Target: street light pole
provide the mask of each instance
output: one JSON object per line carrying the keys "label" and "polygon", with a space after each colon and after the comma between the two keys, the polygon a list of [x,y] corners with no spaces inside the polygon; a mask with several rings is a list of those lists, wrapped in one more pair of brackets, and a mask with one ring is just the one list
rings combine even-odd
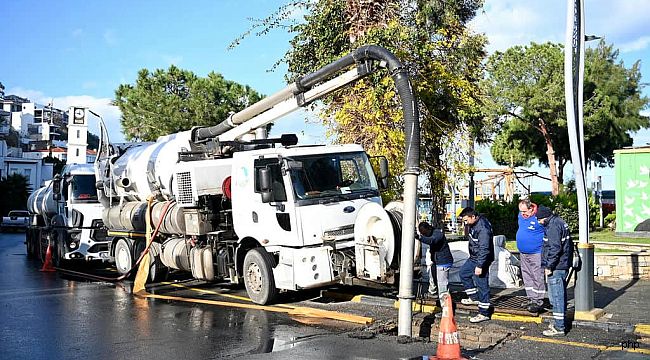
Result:
{"label": "street light pole", "polygon": [[50,161],[51,161],[52,157],[52,147],[51,130],[51,126],[54,121],[54,116],[53,99],[49,102],[50,110],[49,122],[47,138],[48,140],[48,149]]}
{"label": "street light pole", "polygon": [[578,251],[583,263],[577,274],[575,288],[575,311],[574,320],[594,320],[603,315],[603,310],[594,308],[593,284],[594,280],[594,245],[589,243],[589,224],[586,179],[586,164],[584,148],[583,117],[583,88],[584,66],[584,46],[585,42],[584,29],[584,0],[567,0],[567,22],[565,52],[565,97],[571,156],[575,177],[579,217],[579,238]]}

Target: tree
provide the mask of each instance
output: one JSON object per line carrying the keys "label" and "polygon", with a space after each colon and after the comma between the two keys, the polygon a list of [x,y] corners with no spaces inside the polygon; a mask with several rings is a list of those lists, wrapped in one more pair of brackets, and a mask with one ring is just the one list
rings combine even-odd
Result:
{"label": "tree", "polygon": [[20,174],[12,174],[1,179],[0,180],[0,194],[3,194],[3,199],[0,203],[0,215],[5,216],[10,210],[21,209],[26,209],[27,201],[31,188],[30,189],[28,178]]}
{"label": "tree", "polygon": [[205,78],[198,77],[190,71],[180,69],[172,65],[166,70],[158,69],[152,72],[146,69],[139,70],[135,85],[121,84],[116,91],[115,105],[122,111],[121,124],[126,139],[152,141],[160,136],[187,130],[195,126],[209,126],[217,124],[226,119],[230,113],[239,111],[261,99],[261,95],[248,86],[225,80],[222,75],[212,72]]}
{"label": "tree", "polygon": [[[434,220],[442,220],[444,213],[444,185],[454,154],[461,153],[453,141],[458,132],[470,126],[482,127],[479,109],[480,95],[478,84],[481,74],[481,62],[484,57],[485,36],[470,33],[465,25],[482,5],[482,0],[471,0],[460,2],[418,0],[406,4],[397,0],[360,1],[356,0],[330,0],[292,2],[280,8],[276,13],[254,24],[253,28],[262,28],[257,34],[264,34],[274,27],[279,27],[292,11],[299,7],[307,10],[304,22],[287,25],[296,35],[290,42],[291,47],[283,59],[288,65],[287,81],[316,70],[364,44],[377,44],[390,50],[408,67],[414,88],[419,99],[422,136],[422,167],[431,185],[430,190],[434,199]],[[399,174],[403,170],[404,128],[396,92],[387,73],[378,73],[334,94],[323,101],[321,116],[335,142],[349,142],[361,144],[372,155],[384,155],[390,160],[392,174]],[[394,198],[400,190],[398,186],[393,193]]]}
{"label": "tree", "polygon": [[66,164],[66,161],[63,161],[57,158],[56,158],[49,155],[48,156],[43,158],[43,162],[46,163],[53,164],[53,173],[54,175],[58,174],[62,174],[61,173]]}
{"label": "tree", "polygon": [[[553,194],[558,195],[564,167],[571,158],[567,128],[564,92],[563,47],[559,44],[548,43],[542,44],[532,43],[528,46],[516,46],[504,52],[497,52],[488,59],[486,76],[483,85],[487,98],[485,112],[494,119],[502,123],[501,131],[497,133],[491,150],[493,158],[501,165],[524,165],[535,159],[540,163],[549,167]],[[650,127],[649,117],[640,115],[640,111],[647,107],[649,99],[641,96],[639,62],[635,63],[632,68],[626,69],[622,62],[617,62],[618,53],[601,41],[596,49],[587,49],[585,57],[584,114],[585,157],[588,161],[592,160],[601,165],[613,165],[613,150],[633,144],[628,132]]]}

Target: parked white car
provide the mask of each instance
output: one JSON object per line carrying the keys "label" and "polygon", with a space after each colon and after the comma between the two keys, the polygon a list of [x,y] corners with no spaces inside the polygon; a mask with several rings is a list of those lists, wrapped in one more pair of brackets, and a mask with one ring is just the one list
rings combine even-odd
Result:
{"label": "parked white car", "polygon": [[0,224],[0,231],[5,231],[11,229],[25,230],[29,224],[29,212],[25,210],[13,210],[8,213],[8,215],[2,218],[2,222]]}

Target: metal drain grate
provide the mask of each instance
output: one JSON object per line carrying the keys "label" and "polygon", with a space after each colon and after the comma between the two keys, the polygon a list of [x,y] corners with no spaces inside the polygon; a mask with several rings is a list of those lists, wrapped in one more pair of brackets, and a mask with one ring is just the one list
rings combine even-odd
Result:
{"label": "metal drain grate", "polygon": [[[527,296],[507,295],[506,295],[492,297],[490,300],[495,312],[526,316],[535,316],[535,315],[522,308],[521,304],[527,300]],[[474,305],[464,305],[460,303],[461,299],[466,297],[464,293],[455,293],[451,295],[458,309],[475,310],[478,308]],[[545,309],[539,314],[543,314],[547,312]],[[546,299],[544,308],[548,305]]]}

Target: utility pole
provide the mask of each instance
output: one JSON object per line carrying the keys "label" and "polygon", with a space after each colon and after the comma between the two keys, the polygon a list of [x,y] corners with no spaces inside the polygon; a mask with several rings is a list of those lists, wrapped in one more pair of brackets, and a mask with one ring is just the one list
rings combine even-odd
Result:
{"label": "utility pole", "polygon": [[474,177],[475,173],[474,170],[475,160],[474,153],[475,147],[474,138],[472,137],[470,146],[469,163],[470,169],[469,176],[470,176],[468,188],[468,207],[475,208],[475,184]]}
{"label": "utility pole", "polygon": [[564,72],[565,78],[565,93],[567,120],[572,164],[573,164],[578,202],[579,222],[579,240],[578,249],[582,262],[581,268],[577,273],[575,288],[575,311],[574,320],[596,320],[604,314],[603,310],[594,308],[594,292],[593,288],[594,278],[594,245],[589,243],[589,224],[586,179],[586,164],[584,148],[583,117],[583,89],[585,36],[584,35],[584,0],[567,0],[567,15]]}

